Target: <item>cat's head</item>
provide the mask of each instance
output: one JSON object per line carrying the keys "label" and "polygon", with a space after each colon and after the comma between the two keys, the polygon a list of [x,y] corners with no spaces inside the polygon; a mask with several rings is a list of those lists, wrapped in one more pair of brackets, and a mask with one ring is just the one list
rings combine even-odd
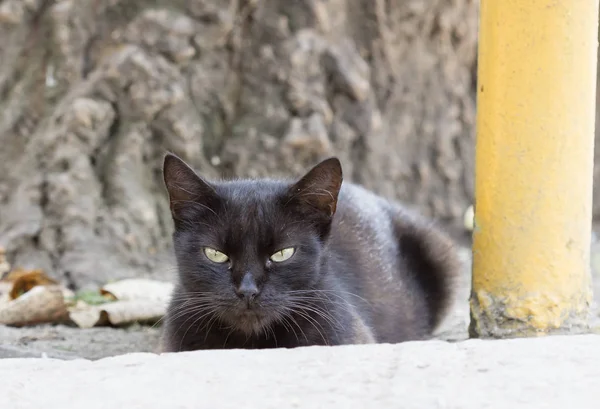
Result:
{"label": "cat's head", "polygon": [[247,333],[262,331],[266,325],[285,318],[293,307],[320,278],[323,252],[336,209],[338,195],[342,182],[342,168],[337,158],[326,159],[314,167],[299,180],[289,182],[270,180],[237,180],[222,182],[209,182],[199,177],[184,161],[169,153],[164,159],[164,180],[169,194],[171,211],[175,226],[173,239],[181,282],[190,311],[196,310],[198,315],[217,316],[228,325]]}

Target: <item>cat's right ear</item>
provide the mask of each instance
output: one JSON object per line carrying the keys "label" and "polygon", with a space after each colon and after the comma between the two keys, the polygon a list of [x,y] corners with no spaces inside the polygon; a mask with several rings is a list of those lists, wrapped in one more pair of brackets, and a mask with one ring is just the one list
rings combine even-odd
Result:
{"label": "cat's right ear", "polygon": [[163,170],[163,179],[169,195],[171,213],[175,220],[188,220],[207,210],[211,210],[211,204],[217,196],[215,190],[211,185],[196,174],[193,169],[189,166],[181,159],[173,154],[169,153],[164,157]]}
{"label": "cat's right ear", "polygon": [[341,164],[338,158],[332,157],[324,160],[315,166],[289,189],[291,198],[289,202],[293,202],[297,204],[299,209],[309,217],[316,217],[322,221],[329,222],[333,216],[336,210],[338,196],[343,179]]}

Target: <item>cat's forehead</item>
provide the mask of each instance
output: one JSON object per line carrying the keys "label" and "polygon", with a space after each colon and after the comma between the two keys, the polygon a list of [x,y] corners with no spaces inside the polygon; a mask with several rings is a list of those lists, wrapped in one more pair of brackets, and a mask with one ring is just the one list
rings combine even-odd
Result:
{"label": "cat's forehead", "polygon": [[276,216],[282,209],[282,199],[287,191],[289,185],[281,181],[265,179],[259,180],[234,180],[221,183],[217,186],[217,192],[224,206],[223,207],[230,221],[235,221],[237,218],[248,222],[248,218],[265,220]]}
{"label": "cat's forehead", "polygon": [[285,182],[267,179],[251,180],[243,180],[233,180],[219,183],[217,186],[217,191],[220,197],[230,204],[235,205],[253,205],[268,204],[277,201],[285,192],[288,186]]}
{"label": "cat's forehead", "polygon": [[254,248],[257,242],[270,242],[285,238],[289,232],[287,226],[291,223],[290,214],[285,209],[285,201],[282,201],[287,191],[288,185],[283,182],[267,180],[255,180],[232,181],[220,184],[216,189],[223,204],[218,218],[222,224],[221,238],[230,243],[244,244],[249,248]]}

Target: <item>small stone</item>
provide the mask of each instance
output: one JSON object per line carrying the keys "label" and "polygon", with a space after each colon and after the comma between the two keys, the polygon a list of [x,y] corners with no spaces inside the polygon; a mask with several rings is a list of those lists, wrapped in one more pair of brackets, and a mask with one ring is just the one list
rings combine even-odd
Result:
{"label": "small stone", "polygon": [[47,88],[52,88],[56,87],[57,83],[58,83],[56,79],[54,70],[54,66],[50,65],[47,67],[46,74],[45,82]]}
{"label": "small stone", "polygon": [[473,231],[474,227],[474,209],[473,204],[466,209],[463,219],[464,227],[467,231]]}

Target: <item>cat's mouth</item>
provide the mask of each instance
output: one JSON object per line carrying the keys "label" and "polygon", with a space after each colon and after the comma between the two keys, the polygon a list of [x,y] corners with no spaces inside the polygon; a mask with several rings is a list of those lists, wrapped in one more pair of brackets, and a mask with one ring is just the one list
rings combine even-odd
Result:
{"label": "cat's mouth", "polygon": [[238,309],[238,314],[240,318],[247,319],[255,319],[259,320],[263,319],[266,315],[264,311],[257,304],[253,303],[242,302]]}
{"label": "cat's mouth", "polygon": [[234,312],[227,317],[231,325],[243,332],[249,334],[262,332],[266,326],[270,324],[273,320],[272,314],[265,310],[255,303],[248,304],[240,302]]}
{"label": "cat's mouth", "polygon": [[258,311],[254,309],[245,309],[241,311],[239,315],[240,319],[255,320],[260,320],[264,319],[264,314],[263,314]]}

